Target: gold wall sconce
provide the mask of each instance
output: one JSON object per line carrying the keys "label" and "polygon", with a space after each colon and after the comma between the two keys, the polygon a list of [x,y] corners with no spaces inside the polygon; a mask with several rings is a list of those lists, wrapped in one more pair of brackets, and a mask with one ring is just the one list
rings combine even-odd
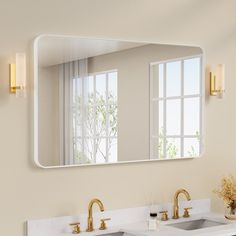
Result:
{"label": "gold wall sconce", "polygon": [[15,64],[10,64],[9,67],[9,72],[10,76],[9,81],[9,89],[10,93],[23,96],[26,84],[26,57],[25,53],[16,53],[16,55]]}
{"label": "gold wall sconce", "polygon": [[215,68],[214,72],[212,69],[210,72],[210,95],[213,96],[217,96],[218,98],[222,98],[225,91],[225,65],[223,64],[218,64]]}

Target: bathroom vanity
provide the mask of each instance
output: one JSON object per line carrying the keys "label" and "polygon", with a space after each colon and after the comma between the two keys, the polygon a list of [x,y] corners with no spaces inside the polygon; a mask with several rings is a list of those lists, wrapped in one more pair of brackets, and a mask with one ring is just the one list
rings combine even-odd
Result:
{"label": "bathroom vanity", "polygon": [[[156,206],[158,211],[167,210],[169,214],[170,218],[168,221],[161,221],[159,216],[158,219],[158,225],[157,230],[153,231],[148,230],[147,220],[149,216],[150,208],[148,206],[110,211],[98,212],[93,215],[94,223],[94,231],[90,232],[86,232],[87,226],[88,214],[83,214],[76,216],[68,216],[48,219],[36,220],[30,220],[27,225],[28,231],[28,236],[71,236],[77,234],[72,234],[73,228],[69,225],[74,222],[80,222],[80,228],[81,232],[76,235],[87,236],[98,235],[121,236],[151,236],[155,235],[166,236],[186,236],[190,235],[215,236],[232,236],[236,234],[236,222],[227,220],[220,214],[215,214],[210,212],[210,199],[202,199],[200,200],[184,201],[180,202],[179,208],[180,219],[171,219],[173,213],[172,209],[173,207],[172,203],[165,204]],[[107,222],[107,229],[103,230],[99,230],[100,224],[100,220],[104,218],[111,218],[111,220]],[[184,213],[182,208],[192,206],[190,217],[186,218],[181,217]]]}

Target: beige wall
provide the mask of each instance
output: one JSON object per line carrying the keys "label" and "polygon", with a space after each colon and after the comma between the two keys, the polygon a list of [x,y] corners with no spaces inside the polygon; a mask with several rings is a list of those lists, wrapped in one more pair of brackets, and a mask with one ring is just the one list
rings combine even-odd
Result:
{"label": "beige wall", "polygon": [[[0,235],[11,236],[15,235],[20,236],[25,235],[24,222],[28,219],[34,219],[64,215],[73,215],[86,211],[88,202],[94,196],[101,198],[108,209],[138,206],[145,204],[151,195],[158,202],[171,201],[175,190],[180,187],[186,187],[191,194],[192,198],[200,198],[211,197],[213,201],[213,209],[222,211],[222,202],[212,194],[212,190],[217,184],[221,176],[226,173],[235,173],[236,154],[234,149],[236,128],[235,93],[236,84],[235,75],[236,48],[235,15],[236,2],[232,0],[219,1],[179,0],[142,0],[136,1],[102,0],[98,1],[90,0],[63,1],[26,1],[2,1],[1,5],[0,72],[0,156],[1,160],[0,175]],[[31,117],[29,112],[30,98],[20,99],[8,94],[8,63],[16,51],[26,50],[30,40],[38,34],[44,32],[63,34],[85,35],[105,37],[122,38],[181,44],[198,45],[204,49],[207,64],[222,62],[226,64],[226,92],[225,99],[207,98],[205,107],[206,123],[206,149],[202,158],[191,160],[108,166],[46,170],[37,168],[33,165],[30,153],[30,125]],[[80,15],[77,9],[83,9]]]}

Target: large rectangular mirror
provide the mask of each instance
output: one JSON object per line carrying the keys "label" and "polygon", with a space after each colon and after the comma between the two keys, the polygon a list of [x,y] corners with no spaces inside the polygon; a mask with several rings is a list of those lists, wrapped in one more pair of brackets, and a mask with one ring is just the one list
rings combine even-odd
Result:
{"label": "large rectangular mirror", "polygon": [[52,167],[115,163],[124,162],[179,159],[198,157],[202,154],[203,126],[202,111],[203,107],[202,50],[198,47],[159,44],[151,43],[63,36],[44,35],[37,38],[34,43],[34,160],[40,167]]}

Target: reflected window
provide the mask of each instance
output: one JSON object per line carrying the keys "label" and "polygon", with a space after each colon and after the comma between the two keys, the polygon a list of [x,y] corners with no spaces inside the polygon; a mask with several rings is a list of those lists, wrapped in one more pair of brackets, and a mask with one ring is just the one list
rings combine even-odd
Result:
{"label": "reflected window", "polygon": [[151,121],[150,127],[151,141],[151,159],[166,159],[186,157],[195,157],[200,156],[201,150],[202,130],[201,119],[202,115],[201,72],[201,56],[194,56],[190,58],[182,58],[177,60],[173,60],[160,63],[159,62],[151,64],[151,101],[150,111]]}
{"label": "reflected window", "polygon": [[117,110],[117,70],[91,74],[87,77],[81,78],[73,78],[73,96],[72,98],[73,104],[72,130],[73,128],[73,154],[74,164],[103,163],[117,162],[117,133],[118,129]]}

